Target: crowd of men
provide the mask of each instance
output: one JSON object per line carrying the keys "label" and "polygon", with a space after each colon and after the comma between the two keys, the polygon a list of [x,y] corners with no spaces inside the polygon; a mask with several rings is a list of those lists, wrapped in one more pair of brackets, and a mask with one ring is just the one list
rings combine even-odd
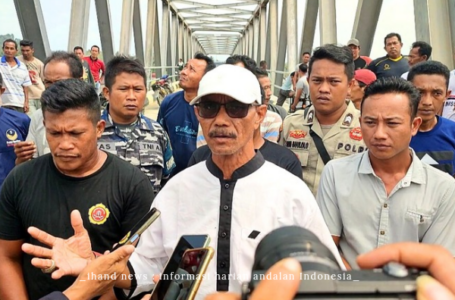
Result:
{"label": "crowd of men", "polygon": [[[154,289],[155,281],[139,274],[160,274],[181,235],[208,234],[216,253],[199,291],[199,299],[215,292],[240,292],[243,275],[250,274],[256,247],[266,234],[282,226],[296,225],[312,231],[330,251],[342,270],[376,266],[364,257],[385,251],[387,260],[392,260],[394,251],[404,251],[400,258],[410,265],[423,265],[418,259],[405,261],[411,251],[434,251],[428,255],[455,256],[455,122],[449,119],[454,107],[447,104],[455,87],[452,72],[441,62],[430,60],[432,47],[421,40],[412,44],[408,58],[403,57],[401,36],[391,32],[384,39],[385,56],[373,60],[360,54],[360,42],[356,39],[349,40],[346,46],[324,45],[302,55],[302,61],[284,81],[276,105],[272,103],[272,87],[266,61],[258,63],[244,55],[230,56],[224,65],[216,67],[211,57],[198,53],[181,67],[179,83],[182,90],[169,95],[161,103],[156,121],[142,115],[147,91],[147,77],[143,65],[138,60],[117,55],[105,64],[99,58],[100,48],[94,44],[86,58],[82,47],[75,47],[73,53],[55,51],[42,62],[33,56],[33,42],[20,41],[22,56],[16,57],[18,46],[14,40],[3,41],[4,56],[0,60],[0,190],[0,299],[87,299],[99,295],[104,299],[142,297]],[[119,241],[152,206],[161,211],[161,216],[142,236],[136,248],[124,247],[109,255],[101,255]],[[75,278],[91,271],[102,272],[104,262],[105,271],[126,275],[108,283],[82,283]],[[439,276],[439,280],[454,293],[455,287]],[[288,260],[286,272],[300,271]],[[221,293],[212,299],[237,299]],[[414,242],[426,245],[402,246],[399,242]],[[100,94],[108,101],[107,107],[101,108]],[[290,98],[289,113],[281,106]],[[261,289],[273,291],[273,283]],[[285,266],[277,264],[275,271]]]}

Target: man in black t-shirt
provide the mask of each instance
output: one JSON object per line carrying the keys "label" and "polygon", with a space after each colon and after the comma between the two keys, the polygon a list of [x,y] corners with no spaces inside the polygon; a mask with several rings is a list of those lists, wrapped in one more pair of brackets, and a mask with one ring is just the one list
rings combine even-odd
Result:
{"label": "man in black t-shirt", "polygon": [[[34,226],[58,237],[67,238],[74,235],[73,227],[68,217],[72,211],[77,209],[81,212],[83,223],[88,232],[93,250],[101,253],[112,248],[150,208],[154,197],[153,189],[146,175],[137,168],[115,156],[97,149],[97,140],[101,135],[105,123],[100,118],[100,105],[94,87],[78,79],[69,79],[55,83],[43,93],[41,98],[46,134],[51,153],[17,166],[5,180],[0,195],[0,259],[2,263],[0,270],[0,299],[37,299],[56,290],[63,291],[71,285],[75,278],[66,277],[55,280],[32,265],[31,256],[21,253],[21,247],[24,242],[37,245],[42,245],[26,232],[29,227]],[[48,268],[53,265],[50,260]],[[90,251],[87,255],[93,256]]]}
{"label": "man in black t-shirt", "polygon": [[354,60],[355,70],[367,68],[368,63],[365,59],[360,56],[360,44],[358,40],[356,39],[352,39],[348,41],[347,46],[351,49],[353,56]]}

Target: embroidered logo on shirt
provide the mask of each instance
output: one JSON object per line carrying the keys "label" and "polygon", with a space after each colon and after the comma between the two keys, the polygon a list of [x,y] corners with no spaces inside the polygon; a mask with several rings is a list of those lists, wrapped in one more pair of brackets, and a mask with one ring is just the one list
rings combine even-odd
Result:
{"label": "embroidered logo on shirt", "polygon": [[314,116],[314,112],[313,111],[309,112],[309,114],[307,120],[308,123],[312,123],[313,121]]}
{"label": "embroidered logo on shirt", "polygon": [[17,140],[18,136],[17,132],[13,129],[9,129],[6,131],[7,145],[9,147],[13,147],[15,143],[19,142],[21,141]]}
{"label": "embroidered logo on shirt", "polygon": [[353,129],[350,132],[350,138],[357,141],[361,141],[363,137],[362,136],[361,130],[360,127],[357,127]]}
{"label": "embroidered logo on shirt", "polygon": [[349,114],[347,114],[342,124],[342,126],[350,126],[352,122],[353,118],[353,116],[350,112]]}
{"label": "embroidered logo on shirt", "polygon": [[101,204],[96,204],[98,205],[92,206],[89,210],[89,219],[92,224],[100,225],[105,223],[110,214],[109,210],[105,205]]}
{"label": "embroidered logo on shirt", "polygon": [[384,70],[390,70],[390,68],[389,64],[385,64],[384,66]]}
{"label": "embroidered logo on shirt", "polygon": [[260,233],[259,231],[253,230],[248,237],[248,238],[252,239],[256,239],[256,238]]}
{"label": "embroidered logo on shirt", "polygon": [[297,139],[305,138],[307,136],[307,132],[306,132],[302,130],[291,130],[289,136],[290,134],[290,137]]}

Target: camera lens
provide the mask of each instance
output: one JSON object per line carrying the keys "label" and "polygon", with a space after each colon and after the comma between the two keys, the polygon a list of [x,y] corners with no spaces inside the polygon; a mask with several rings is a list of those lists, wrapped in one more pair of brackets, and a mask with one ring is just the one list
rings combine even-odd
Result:
{"label": "camera lens", "polygon": [[307,271],[314,270],[316,271],[327,272],[340,269],[336,259],[331,251],[325,245],[321,243],[317,236],[310,231],[304,228],[296,226],[289,226],[279,228],[271,232],[264,237],[259,244],[256,250],[254,262],[253,266],[253,270],[266,270],[280,260],[288,257],[292,257],[298,260],[302,265],[302,270]]}

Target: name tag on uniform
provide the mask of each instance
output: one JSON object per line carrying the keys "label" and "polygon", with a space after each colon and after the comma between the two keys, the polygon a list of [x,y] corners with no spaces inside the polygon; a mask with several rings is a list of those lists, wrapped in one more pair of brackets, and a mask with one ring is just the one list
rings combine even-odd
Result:
{"label": "name tag on uniform", "polygon": [[117,154],[115,142],[98,142],[98,148],[101,150],[115,154]]}

